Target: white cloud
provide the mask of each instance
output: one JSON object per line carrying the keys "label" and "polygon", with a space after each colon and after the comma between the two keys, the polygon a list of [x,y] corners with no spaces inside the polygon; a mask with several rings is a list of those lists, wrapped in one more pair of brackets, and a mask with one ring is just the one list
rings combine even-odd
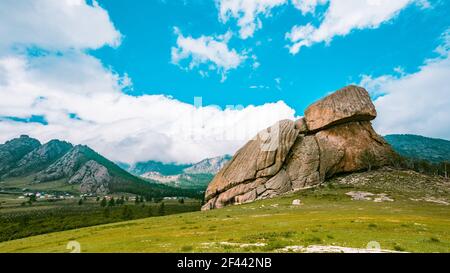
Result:
{"label": "white cloud", "polygon": [[[0,13],[10,12],[12,16],[0,17],[0,44],[7,49],[20,44],[26,48],[36,46],[49,52],[33,56],[12,50],[0,51],[0,143],[22,134],[28,134],[44,142],[54,138],[67,140],[75,144],[86,144],[113,160],[132,163],[137,161],[153,159],[168,162],[193,162],[204,158],[233,152],[260,130],[283,118],[294,118],[294,110],[281,101],[258,106],[238,107],[234,109],[221,109],[211,106],[201,108],[161,95],[148,95],[136,97],[125,94],[124,89],[132,88],[132,79],[126,74],[120,75],[105,67],[100,61],[82,49],[97,48],[106,45],[117,45],[119,33],[113,26],[106,12],[97,5],[89,6],[83,1],[44,1],[38,2],[2,1]],[[230,35],[223,35],[214,40],[203,37],[198,49],[198,40],[181,37],[180,50],[174,57],[179,61],[189,52],[194,66],[207,60],[224,71],[238,66],[242,57],[225,45]],[[16,122],[5,117],[28,118],[33,115],[44,116],[48,124]],[[79,25],[73,24],[74,18],[80,19]]]}
{"label": "white cloud", "polygon": [[364,76],[361,85],[366,86],[369,90],[373,90],[375,96],[379,96],[375,102],[379,115],[375,121],[375,125],[378,132],[382,134],[401,133],[409,133],[450,139],[450,94],[449,90],[450,82],[450,30],[443,36],[444,42],[436,51],[441,55],[437,58],[426,60],[423,66],[416,73],[395,75],[385,75],[378,77]]}
{"label": "white cloud", "polygon": [[322,5],[328,2],[329,5],[319,26],[316,27],[311,24],[296,26],[293,27],[290,32],[286,34],[286,38],[290,40],[291,44],[289,47],[291,54],[297,54],[302,47],[308,47],[316,43],[324,42],[329,43],[336,36],[343,36],[347,35],[353,30],[357,29],[378,28],[381,24],[390,20],[411,3],[416,2],[424,8],[429,7],[428,2],[423,0],[418,1],[416,0],[347,0],[327,0],[313,1],[310,0],[306,1],[295,1],[297,6],[303,13],[314,12],[317,5]]}
{"label": "white cloud", "polygon": [[292,0],[293,5],[302,12],[303,15],[310,13],[314,14],[317,6],[325,4],[328,0]]}
{"label": "white cloud", "polygon": [[[6,72],[6,82],[0,86],[0,116],[28,117],[32,115],[44,115],[49,125],[15,122],[10,120],[0,119],[0,143],[22,134],[28,134],[43,141],[47,141],[53,138],[65,139],[74,143],[87,144],[112,160],[130,162],[152,159],[168,162],[193,162],[208,157],[234,152],[260,130],[271,125],[280,119],[294,118],[294,110],[281,101],[258,106],[239,107],[235,109],[222,109],[212,106],[197,108],[191,104],[184,103],[162,95],[148,95],[137,97],[127,95],[121,92],[120,77],[102,67],[96,58],[88,56],[78,56],[88,60],[71,63],[85,78],[77,78],[81,85],[64,77],[41,72],[49,67],[63,67],[70,61],[63,57],[41,57],[51,59],[46,61],[13,57],[0,58],[0,69]],[[46,63],[48,67],[35,66],[35,61]],[[74,114],[80,119],[70,119],[69,113]],[[102,92],[96,90],[100,85]]]}
{"label": "white cloud", "polygon": [[[290,42],[289,49],[292,54],[297,54],[302,47],[308,47],[314,44],[323,42],[330,43],[334,37],[348,35],[352,30],[377,28],[382,24],[389,21],[395,17],[398,13],[411,4],[415,4],[423,9],[431,8],[432,6],[428,0],[314,0],[215,0],[219,11],[219,18],[221,22],[226,23],[231,19],[235,19],[239,28],[240,38],[245,39],[253,36],[256,31],[262,28],[262,18],[271,16],[273,9],[284,5],[291,4],[305,16],[311,14],[321,21],[319,26],[315,26],[311,21],[304,25],[296,25],[291,28],[290,32],[286,33],[286,37]],[[316,8],[323,5],[326,8],[324,13],[316,14]]]}
{"label": "white cloud", "polygon": [[32,46],[54,50],[65,50],[70,48],[81,49],[89,48],[96,49],[106,44],[112,46],[120,45],[121,35],[115,28],[110,20],[108,13],[94,1],[92,5],[88,5],[84,0],[41,0],[37,1],[31,0],[1,0],[0,5],[0,47],[19,46],[23,45]]}
{"label": "white cloud", "polygon": [[174,28],[174,31],[177,36],[176,47],[172,47],[171,54],[171,59],[172,63],[177,64],[181,66],[181,61],[187,59],[189,60],[188,69],[193,69],[202,65],[206,65],[209,70],[216,70],[222,74],[222,80],[224,80],[228,71],[232,69],[235,69],[247,58],[244,53],[239,53],[234,49],[229,49],[228,44],[229,40],[231,39],[232,33],[228,32],[223,35],[215,36],[201,36],[198,38],[194,38],[190,36],[185,37],[178,28]]}
{"label": "white cloud", "polygon": [[240,29],[240,38],[246,39],[253,36],[254,32],[262,27],[262,23],[260,17],[262,16],[266,17],[271,15],[271,10],[276,7],[286,4],[288,0],[216,0],[219,10],[219,17],[221,21],[225,23],[231,18],[235,18]]}

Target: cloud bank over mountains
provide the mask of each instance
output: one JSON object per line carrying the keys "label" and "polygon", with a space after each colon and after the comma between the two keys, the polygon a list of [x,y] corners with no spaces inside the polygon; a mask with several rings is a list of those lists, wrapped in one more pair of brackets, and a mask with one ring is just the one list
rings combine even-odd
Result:
{"label": "cloud bank over mountains", "polygon": [[[221,109],[213,106],[199,107],[162,95],[146,95],[137,97],[125,94],[123,90],[130,87],[132,81],[126,74],[120,75],[104,65],[100,60],[87,53],[86,49],[94,49],[104,46],[119,47],[122,36],[112,23],[107,12],[94,1],[92,6],[81,0],[41,1],[39,6],[35,1],[1,1],[0,9],[0,44],[0,143],[22,134],[28,134],[43,141],[58,138],[90,146],[111,159],[130,163],[150,159],[168,162],[194,162],[204,158],[233,152],[258,131],[283,118],[294,118],[295,111],[281,101],[264,105]],[[180,41],[181,51],[175,53],[179,60],[189,49],[189,41]],[[218,60],[216,64],[226,70],[229,65],[236,65],[227,58]],[[194,62],[201,62],[203,52],[195,52]],[[206,46],[221,47],[212,41],[205,41]]]}
{"label": "cloud bank over mountains", "polygon": [[[131,163],[150,159],[178,163],[196,162],[207,157],[233,153],[259,131],[282,119],[294,119],[297,113],[282,100],[257,106],[234,106],[224,110],[214,106],[199,107],[193,103],[200,100],[193,98],[190,104],[162,94],[165,90],[146,90],[154,95],[132,96],[123,91],[133,87],[133,82],[127,73],[119,74],[88,52],[106,46],[118,48],[125,36],[114,25],[107,11],[94,1],[90,4],[83,0],[39,1],[26,0],[20,1],[6,0],[0,3],[0,143],[22,134],[28,134],[44,142],[54,138],[64,139],[76,144],[87,144],[112,160]],[[446,32],[435,58],[426,60],[421,68],[413,74],[363,75],[361,84],[367,87],[375,97],[379,115],[375,125],[379,133],[413,133],[450,139],[448,87],[450,83],[449,36]],[[291,53],[296,54],[300,48],[322,42],[329,42],[336,36],[348,35],[353,29],[375,28],[392,19],[408,5],[417,4],[422,8],[427,8],[427,1],[350,0],[346,1],[320,0],[271,0],[257,1],[217,0],[218,16],[224,23],[236,21],[240,39],[250,39],[263,25],[263,18],[273,15],[272,10],[290,3],[304,15],[320,16],[319,9],[325,9],[319,27],[312,24],[294,26],[287,36]],[[250,50],[238,51],[227,45],[233,34],[233,30],[220,35],[192,37],[180,30],[175,28],[176,44],[167,50],[168,60],[189,71],[196,68],[207,72],[217,70],[223,79],[230,71],[239,67],[247,60],[256,60]],[[355,2],[357,9],[349,11],[345,3]],[[342,16],[346,12],[351,12],[354,16]]]}

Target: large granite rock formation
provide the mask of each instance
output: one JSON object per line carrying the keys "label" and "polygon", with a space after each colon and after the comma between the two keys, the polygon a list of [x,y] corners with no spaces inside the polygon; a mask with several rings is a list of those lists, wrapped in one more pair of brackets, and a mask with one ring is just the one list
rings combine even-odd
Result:
{"label": "large granite rock formation", "polygon": [[394,152],[384,139],[375,133],[370,123],[376,116],[376,111],[368,93],[365,89],[355,86],[348,86],[311,105],[305,112],[305,117],[296,121],[284,120],[261,132],[236,153],[229,163],[217,174],[206,190],[205,196],[206,204],[201,209],[205,210],[223,207],[227,205],[245,203],[276,196],[286,193],[319,185],[329,178],[337,174],[364,170],[367,166],[362,156],[369,153],[374,160],[375,165],[386,165]]}
{"label": "large granite rock formation", "polygon": [[363,88],[355,86],[348,86],[330,95],[308,107],[305,111],[305,119],[308,130],[314,132],[328,127],[353,121],[369,121],[375,119],[377,115],[376,110],[366,90]]}

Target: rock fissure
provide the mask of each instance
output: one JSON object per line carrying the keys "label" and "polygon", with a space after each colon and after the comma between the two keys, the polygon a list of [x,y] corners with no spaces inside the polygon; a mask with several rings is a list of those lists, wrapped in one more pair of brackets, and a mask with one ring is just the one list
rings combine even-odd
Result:
{"label": "rock fissure", "polygon": [[[355,86],[348,86],[336,92],[313,104],[306,109],[304,117],[296,121],[284,120],[263,131],[255,138],[250,141],[236,153],[231,161],[217,174],[209,185],[205,195],[207,203],[203,206],[202,210],[221,208],[227,205],[245,203],[281,195],[294,191],[318,186],[328,178],[338,174],[356,172],[366,168],[362,156],[367,150],[373,154],[379,166],[390,164],[388,158],[395,153],[391,148],[372,128],[371,121],[376,118],[376,111],[368,93],[365,89]],[[263,140],[259,135],[265,135]],[[276,150],[267,149],[267,146]]]}

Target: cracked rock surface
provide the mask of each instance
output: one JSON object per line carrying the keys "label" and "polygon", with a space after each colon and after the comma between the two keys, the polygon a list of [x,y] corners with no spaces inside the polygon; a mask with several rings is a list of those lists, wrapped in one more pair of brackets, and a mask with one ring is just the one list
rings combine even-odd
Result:
{"label": "cracked rock surface", "polygon": [[387,165],[394,152],[387,142],[373,130],[371,122],[376,116],[376,111],[368,93],[365,89],[355,86],[348,86],[311,105],[305,112],[305,116],[296,121],[284,120],[278,122],[268,129],[264,130],[242,147],[215,177],[206,190],[205,196],[206,204],[201,208],[204,210],[221,208],[227,205],[252,202],[256,200],[274,197],[283,194],[319,185],[327,179],[337,174],[360,171],[367,168],[361,158],[362,153],[371,152],[378,166]]}

